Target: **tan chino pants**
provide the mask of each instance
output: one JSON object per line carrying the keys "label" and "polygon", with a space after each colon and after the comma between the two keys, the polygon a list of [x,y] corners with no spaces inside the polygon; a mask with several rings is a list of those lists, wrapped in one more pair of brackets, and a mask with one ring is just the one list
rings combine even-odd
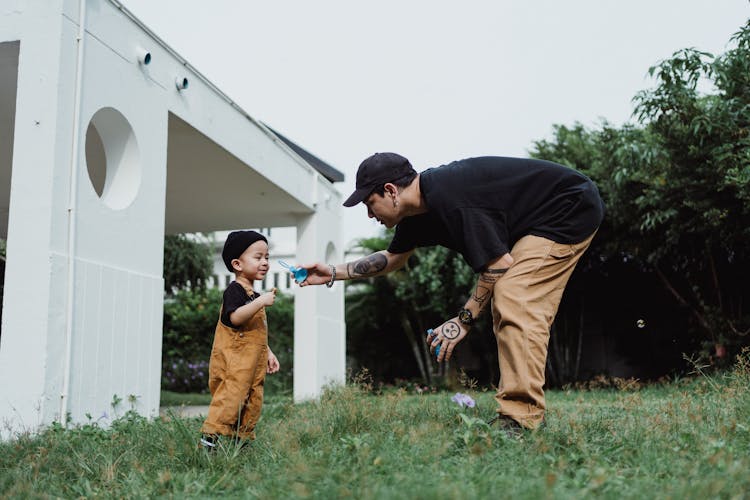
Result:
{"label": "tan chino pants", "polygon": [[534,429],[542,423],[546,407],[543,388],[550,328],[554,319],[565,287],[578,261],[593,239],[595,233],[578,244],[560,244],[545,238],[529,235],[522,238],[515,244],[510,252],[514,262],[505,275],[495,283],[492,312],[494,332],[497,340],[500,374],[499,388],[496,397],[499,407],[496,412],[512,418],[527,428]]}

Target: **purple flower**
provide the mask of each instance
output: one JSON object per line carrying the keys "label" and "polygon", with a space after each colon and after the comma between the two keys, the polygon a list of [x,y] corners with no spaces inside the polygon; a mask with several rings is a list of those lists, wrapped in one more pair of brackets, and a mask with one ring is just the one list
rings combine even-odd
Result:
{"label": "purple flower", "polygon": [[465,406],[471,408],[475,407],[475,402],[469,395],[460,393],[456,393],[451,399],[452,401],[456,403],[463,408]]}

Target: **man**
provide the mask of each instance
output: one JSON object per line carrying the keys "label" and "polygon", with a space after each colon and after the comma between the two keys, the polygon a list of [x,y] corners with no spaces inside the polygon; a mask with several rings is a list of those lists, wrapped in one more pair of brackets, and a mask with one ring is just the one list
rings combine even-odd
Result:
{"label": "man", "polygon": [[335,281],[382,275],[401,268],[417,246],[441,245],[457,251],[479,275],[472,295],[456,316],[433,329],[427,340],[433,350],[440,346],[437,361],[449,360],[456,346],[470,331],[475,318],[490,304],[497,343],[501,377],[496,398],[498,404],[496,420],[509,430],[534,429],[542,424],[546,407],[543,390],[549,332],[565,286],[576,264],[591,242],[603,218],[604,207],[595,184],[581,173],[564,166],[541,160],[494,157],[469,158],[417,173],[406,158],[394,153],[378,153],[362,161],[357,173],[355,191],[343,204],[348,207],[364,202],[369,216],[389,228],[396,227],[395,234],[387,250],[375,253],[354,262],[336,265],[318,263],[305,266],[310,273],[301,286],[325,284],[330,287]]}

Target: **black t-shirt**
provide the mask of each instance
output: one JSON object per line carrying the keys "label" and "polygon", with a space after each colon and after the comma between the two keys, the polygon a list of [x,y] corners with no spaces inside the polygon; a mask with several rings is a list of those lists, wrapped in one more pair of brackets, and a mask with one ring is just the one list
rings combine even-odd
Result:
{"label": "black t-shirt", "polygon": [[221,317],[221,322],[227,327],[236,329],[239,325],[233,325],[229,317],[236,309],[254,300],[260,296],[260,294],[254,291],[252,295],[248,295],[248,294],[244,287],[235,281],[233,281],[225,290],[223,294],[223,301]]}
{"label": "black t-shirt", "polygon": [[604,207],[595,184],[587,177],[574,169],[543,160],[496,157],[478,157],[458,161],[422,172],[419,179],[421,193],[428,208],[427,213],[405,218],[396,226],[396,231],[388,249],[390,253],[403,253],[422,246],[440,245],[458,251],[476,272],[483,270],[487,263],[507,253],[520,238],[526,235],[536,235],[561,243],[578,243],[591,235],[603,219]]}

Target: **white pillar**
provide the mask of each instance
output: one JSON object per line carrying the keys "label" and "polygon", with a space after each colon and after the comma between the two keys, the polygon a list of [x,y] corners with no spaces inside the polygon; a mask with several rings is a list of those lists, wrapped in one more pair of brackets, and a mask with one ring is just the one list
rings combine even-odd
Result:
{"label": "white pillar", "polygon": [[[79,28],[82,17],[76,9],[64,16],[49,3],[28,2],[39,6],[39,11],[23,11],[20,17],[26,28],[20,44],[17,100],[9,214],[7,261],[0,356],[0,436],[7,437],[17,432],[33,431],[56,420],[81,422],[107,414],[108,420],[131,409],[148,416],[158,415],[162,308],[162,264],[166,171],[167,113],[162,90],[152,85],[134,60],[112,55],[113,48]],[[89,177],[87,162],[98,158],[105,163],[107,181],[100,197]],[[99,133],[104,153],[98,153],[86,135],[90,124]],[[111,402],[119,397],[123,402],[114,409]],[[79,53],[78,40],[86,45]]]}
{"label": "white pillar", "polygon": [[[56,266],[50,251],[52,243],[52,196],[56,174],[63,176],[61,182],[65,182],[65,167],[55,159],[67,150],[59,144],[61,140],[69,143],[69,135],[57,129],[57,123],[69,108],[58,106],[58,88],[66,87],[59,76],[59,46],[49,42],[62,36],[60,18],[48,17],[39,21],[38,29],[46,35],[35,39],[22,40],[18,61],[14,140],[8,222],[6,265],[3,300],[2,337],[0,344],[0,435],[6,436],[10,427],[16,430],[35,430],[40,424],[53,418],[57,409],[59,386],[51,385],[54,397],[44,391],[53,381],[48,380],[48,368],[56,362],[44,355],[51,345],[60,344],[62,336],[49,335],[52,329],[62,329],[61,303],[52,296],[52,273]],[[0,33],[24,23],[24,12],[16,12],[11,16],[4,16]],[[44,68],[44,78],[32,70],[37,64]]]}
{"label": "white pillar", "polygon": [[[344,285],[339,280],[331,289],[324,286],[307,287],[298,291],[295,296],[294,361],[294,400],[298,402],[319,397],[324,386],[331,384],[343,384],[345,380],[345,360]],[[343,261],[343,249],[341,244],[340,197],[332,188],[318,181],[318,192],[323,194],[314,214],[303,219],[297,226],[298,249],[297,258],[300,263],[315,261],[338,263]]]}

